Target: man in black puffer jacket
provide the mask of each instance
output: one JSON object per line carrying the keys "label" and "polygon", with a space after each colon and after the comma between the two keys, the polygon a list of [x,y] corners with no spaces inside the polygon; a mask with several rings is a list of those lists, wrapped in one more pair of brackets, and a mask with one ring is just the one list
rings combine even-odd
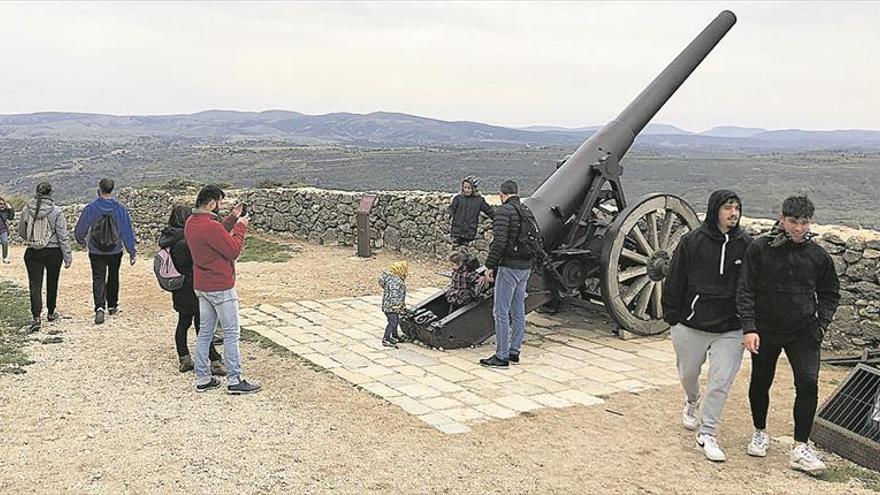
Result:
{"label": "man in black puffer jacket", "polygon": [[794,419],[794,445],[789,456],[789,468],[817,475],[825,470],[825,465],[807,444],[818,402],[818,380],[821,342],[837,308],[840,298],[838,277],[831,257],[821,246],[811,240],[812,235],[809,231],[815,209],[813,203],[805,196],[791,196],[784,201],[779,222],[769,234],[758,239],[747,250],[742,276],[739,283],[737,303],[743,326],[745,347],[752,353],[752,369],[749,397],[755,432],[747,451],[748,455],[764,457],[771,440],[765,430],[769,400],[769,390],[773,382],[779,354],[784,350],[793,372],[795,388]]}
{"label": "man in black puffer jacket", "polygon": [[[517,184],[509,179],[501,185],[500,197],[503,204],[497,209],[493,223],[494,238],[489,247],[489,253],[485,262],[486,274],[490,281],[494,279],[494,315],[496,339],[496,352],[491,357],[479,360],[481,365],[493,367],[508,367],[510,362],[518,363],[525,330],[525,309],[526,287],[530,275],[532,263],[531,257],[520,252],[519,237],[522,221],[517,208],[521,208]],[[512,337],[510,333],[511,327],[513,331]]]}
{"label": "man in black puffer jacket", "polygon": [[447,211],[452,218],[450,236],[455,247],[469,244],[475,240],[478,229],[480,211],[493,220],[496,213],[479,192],[477,179],[472,176],[467,176],[462,180],[460,193],[454,196]]}
{"label": "man in black puffer jacket", "polygon": [[[736,293],[741,265],[751,238],[740,229],[741,200],[735,192],[728,190],[717,190],[710,195],[705,220],[698,229],[685,235],[675,250],[663,288],[662,301],[664,320],[672,326],[672,337],[679,375],[686,397],[682,413],[682,425],[691,431],[699,428],[695,441],[709,460],[718,462],[726,460],[726,456],[718,445],[715,434],[732,383],[740,367],[743,355],[741,323],[736,313]],[[701,400],[699,375],[708,356],[710,363],[708,382],[700,421],[696,414]]]}

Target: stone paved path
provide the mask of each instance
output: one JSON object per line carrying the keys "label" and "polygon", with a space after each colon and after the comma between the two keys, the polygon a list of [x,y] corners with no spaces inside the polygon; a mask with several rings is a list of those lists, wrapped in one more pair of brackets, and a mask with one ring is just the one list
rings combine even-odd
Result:
{"label": "stone paved path", "polygon": [[[452,434],[470,432],[469,424],[513,417],[520,413],[576,405],[590,406],[604,403],[602,397],[619,392],[631,392],[678,383],[671,342],[667,337],[641,338],[626,341],[610,335],[610,329],[604,324],[593,324],[594,330],[566,327],[566,320],[534,314],[530,315],[521,363],[508,369],[492,369],[479,366],[478,359],[492,354],[495,346],[491,341],[477,348],[440,351],[414,344],[401,344],[398,350],[381,347],[381,337],[386,321],[380,308],[381,296],[323,300],[305,300],[273,306],[265,304],[241,309],[242,327],[258,333],[316,365],[398,406],[441,431]],[[411,301],[421,300],[437,289],[423,289],[410,292]]]}

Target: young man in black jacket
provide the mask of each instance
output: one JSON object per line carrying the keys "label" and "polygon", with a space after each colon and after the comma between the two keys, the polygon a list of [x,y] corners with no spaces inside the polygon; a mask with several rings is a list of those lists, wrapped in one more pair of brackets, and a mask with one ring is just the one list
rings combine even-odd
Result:
{"label": "young man in black jacket", "polygon": [[[482,366],[507,368],[510,362],[518,363],[525,332],[525,309],[526,287],[530,275],[532,262],[531,257],[521,252],[518,240],[522,222],[518,208],[521,208],[517,184],[511,180],[503,182],[500,189],[500,198],[503,204],[498,209],[494,218],[493,227],[494,238],[490,245],[489,252],[485,263],[486,269],[485,273],[489,280],[494,280],[494,316],[496,340],[496,352],[491,357],[479,360]],[[511,338],[510,331],[512,327],[513,333]]]}
{"label": "young man in black jacket", "polygon": [[826,467],[807,444],[818,402],[818,379],[820,359],[820,347],[826,329],[831,322],[840,299],[838,278],[830,255],[820,246],[811,240],[812,235],[809,231],[815,208],[807,196],[791,196],[784,201],[779,222],[768,235],[758,239],[748,248],[737,294],[737,306],[743,325],[743,344],[752,354],[752,369],[749,397],[753,420],[756,431],[747,451],[749,455],[764,457],[771,438],[765,431],[770,391],[779,355],[784,350],[793,372],[795,388],[794,421],[794,446],[790,453],[789,468],[819,475]]}
{"label": "young man in black jacket", "polygon": [[[735,192],[728,190],[717,190],[710,195],[705,219],[699,228],[685,235],[675,250],[664,285],[662,301],[664,320],[672,326],[672,337],[679,375],[686,397],[682,413],[682,424],[688,430],[698,430],[696,441],[708,459],[718,462],[726,460],[726,456],[718,444],[715,433],[732,383],[741,365],[743,356],[741,323],[736,313],[736,292],[742,260],[752,239],[740,229],[741,200]],[[706,396],[701,398],[699,377],[707,356],[710,363]],[[702,398],[701,422],[696,416]]]}
{"label": "young man in black jacket", "polygon": [[475,240],[478,229],[480,214],[482,212],[491,219],[494,219],[495,212],[479,192],[477,179],[471,175],[462,179],[460,192],[453,197],[448,208],[448,213],[452,219],[450,234],[454,247],[468,245]]}

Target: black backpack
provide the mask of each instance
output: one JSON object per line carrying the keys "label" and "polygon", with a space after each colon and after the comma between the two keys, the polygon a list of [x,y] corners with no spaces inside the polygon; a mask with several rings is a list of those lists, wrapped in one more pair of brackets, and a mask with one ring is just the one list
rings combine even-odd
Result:
{"label": "black backpack", "polygon": [[94,247],[100,251],[110,251],[114,250],[117,244],[119,236],[115,218],[112,213],[108,214],[104,214],[101,218],[90,230],[90,238]]}
{"label": "black backpack", "polygon": [[545,256],[543,238],[533,214],[527,206],[521,203],[512,203],[520,219],[520,226],[517,241],[512,250],[518,254],[519,259],[530,259],[534,262],[538,262],[543,260]]}

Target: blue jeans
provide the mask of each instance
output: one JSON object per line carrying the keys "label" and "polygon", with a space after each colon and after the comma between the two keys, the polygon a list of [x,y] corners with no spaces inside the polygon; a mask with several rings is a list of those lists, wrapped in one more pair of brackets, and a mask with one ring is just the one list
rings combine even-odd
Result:
{"label": "blue jeans", "polygon": [[9,235],[8,231],[2,231],[0,234],[0,245],[2,245],[2,258],[4,259],[8,258]]}
{"label": "blue jeans", "polygon": [[218,321],[223,329],[224,355],[224,362],[227,372],[227,385],[237,385],[241,380],[241,361],[239,347],[240,331],[238,297],[235,288],[226,290],[206,292],[197,290],[194,291],[198,298],[201,321],[199,331],[196,340],[195,363],[196,384],[208,384],[211,379],[209,356],[214,329]]}
{"label": "blue jeans", "polygon": [[386,326],[385,331],[383,336],[383,340],[388,340],[391,338],[399,339],[398,329],[399,321],[399,314],[392,312],[385,312],[386,317],[388,322]]}
{"label": "blue jeans", "polygon": [[[525,309],[526,287],[530,274],[530,269],[516,269],[502,266],[497,268],[495,275],[493,316],[494,315],[496,339],[496,355],[499,359],[507,360],[511,351],[519,353],[524,339],[525,327]],[[510,337],[511,325],[513,329],[512,341]]]}

